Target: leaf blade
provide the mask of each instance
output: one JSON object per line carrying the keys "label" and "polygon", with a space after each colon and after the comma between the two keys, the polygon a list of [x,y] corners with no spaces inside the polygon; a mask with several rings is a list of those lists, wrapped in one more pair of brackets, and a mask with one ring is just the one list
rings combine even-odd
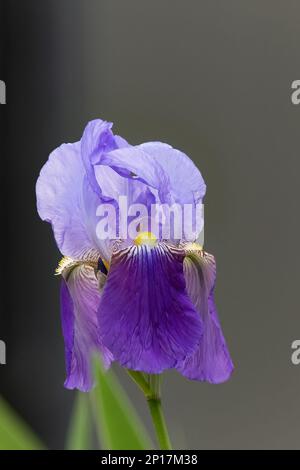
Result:
{"label": "leaf blade", "polygon": [[89,398],[88,394],[80,392],[77,392],[74,402],[73,409],[69,425],[69,428],[66,440],[66,446],[65,446],[67,450],[88,450],[92,448],[91,440],[92,436],[91,423],[91,418]]}
{"label": "leaf blade", "polygon": [[39,450],[45,448],[39,439],[24,421],[20,418],[12,407],[0,396],[0,450]]}
{"label": "leaf blade", "polygon": [[149,449],[153,448],[151,441],[145,429],[129,399],[121,386],[112,370],[105,372],[98,360],[95,363],[95,376],[97,380],[97,387],[92,391],[97,430],[103,448],[111,450],[130,450]]}

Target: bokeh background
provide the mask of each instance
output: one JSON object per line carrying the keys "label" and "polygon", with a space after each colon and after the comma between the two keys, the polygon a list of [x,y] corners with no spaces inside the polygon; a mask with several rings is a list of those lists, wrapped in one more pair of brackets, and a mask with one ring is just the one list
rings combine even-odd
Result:
{"label": "bokeh background", "polygon": [[[62,448],[74,394],[64,389],[64,356],[59,314],[59,281],[53,274],[59,255],[49,225],[40,221],[35,209],[35,181],[51,150],[62,143],[78,140],[87,121],[99,117],[115,122],[115,130],[133,144],[153,139],[165,141],[186,152],[199,167],[207,183],[205,238],[207,250],[215,254],[218,265],[217,302],[223,328],[236,368],[231,381],[219,386],[190,382],[172,371],[166,374],[163,390],[166,413],[175,447],[199,449],[231,449],[300,448],[300,368],[291,364],[291,342],[300,337],[299,292],[299,140],[300,108],[291,104],[291,82],[300,78],[300,3],[296,0],[255,0],[249,1],[181,0],[42,0],[1,0],[0,5],[0,78],[7,83],[7,105],[1,107],[1,229],[3,241],[1,249],[1,300],[0,337],[7,343],[7,365],[0,367],[0,391],[51,448]],[[117,372],[149,429],[151,425],[143,398],[119,368]]]}

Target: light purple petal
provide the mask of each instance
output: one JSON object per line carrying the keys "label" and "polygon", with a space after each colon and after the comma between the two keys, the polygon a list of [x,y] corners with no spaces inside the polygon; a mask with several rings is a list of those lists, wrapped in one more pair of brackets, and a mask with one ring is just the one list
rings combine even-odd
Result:
{"label": "light purple petal", "polygon": [[101,165],[105,165],[115,170],[117,173],[126,178],[140,181],[153,188],[158,188],[163,182],[167,183],[167,177],[159,164],[156,165],[152,157],[140,148],[140,146],[133,146],[112,151],[103,155],[101,159]]}
{"label": "light purple petal", "polygon": [[106,172],[99,178],[96,177],[95,171],[102,158],[103,154],[119,148],[128,147],[130,146],[126,140],[119,136],[114,136],[112,129],[113,123],[96,119],[88,123],[84,131],[81,141],[81,151],[83,164],[90,184],[93,189],[100,198],[104,201],[110,200],[117,191],[117,194],[126,194],[123,180],[114,172]]}
{"label": "light purple petal", "polygon": [[187,155],[165,143],[157,142],[150,142],[139,145],[139,147],[154,159],[155,164],[159,163],[165,173],[168,177],[169,183],[169,189],[173,201],[180,204],[191,203],[196,203],[200,201],[204,198],[206,190],[206,185],[200,172],[191,159]]}
{"label": "light purple petal", "polygon": [[186,359],[178,368],[181,373],[189,379],[219,383],[226,381],[230,376],[233,370],[233,365],[231,359],[220,325],[214,300],[214,288],[216,273],[215,261],[213,256],[204,252],[198,254],[195,252],[187,256],[184,262],[184,271],[187,290],[190,297],[200,315],[203,322],[203,335],[199,346],[195,353]]}
{"label": "light purple petal", "polygon": [[65,279],[62,280],[61,293],[61,306],[62,326],[65,343],[66,369],[67,375],[65,383],[65,387],[71,389],[75,388],[85,392],[90,390],[93,385],[93,381],[91,371],[91,358],[94,353],[100,354],[105,367],[109,367],[112,357],[111,353],[102,344],[99,339],[97,319],[97,312],[100,301],[100,293],[98,287],[98,281],[95,276],[93,267],[81,265],[70,270],[64,275]]}
{"label": "light purple petal", "polygon": [[92,190],[86,179],[85,172],[81,158],[80,147],[80,142],[73,144],[64,144],[52,152],[47,162],[42,169],[36,185],[37,203],[38,212],[41,218],[46,221],[51,223],[54,233],[56,241],[61,252],[65,255],[77,259],[83,259],[89,251],[93,249],[101,251],[101,245],[97,239],[96,234],[96,224],[95,220],[96,214],[96,209],[100,202],[98,197]]}
{"label": "light purple petal", "polygon": [[[123,177],[117,172],[109,166],[101,164],[104,154],[118,148],[129,148],[130,146],[125,140],[119,136],[114,136],[112,132],[112,123],[106,122],[98,119],[90,122],[86,127],[81,142],[81,151],[82,159],[89,183],[99,198],[101,202],[110,204],[114,206],[118,221],[109,223],[118,234],[119,196],[126,196],[128,207],[132,204],[141,203],[145,204],[149,208],[156,200],[154,195],[148,187],[139,181],[135,180],[129,180]],[[109,247],[106,250],[106,260],[108,255]]]}
{"label": "light purple petal", "polygon": [[133,247],[114,252],[110,269],[100,302],[98,318],[102,341],[112,353],[115,359],[124,367],[149,373],[160,373],[165,369],[175,367],[178,361],[182,360],[196,349],[201,335],[201,320],[190,300],[186,292],[183,271],[184,252],[180,249],[166,245],[161,243],[152,248],[146,245]]}
{"label": "light purple petal", "polygon": [[191,160],[183,153],[171,147],[170,145],[159,142],[150,142],[141,145],[117,149],[104,154],[100,161],[102,165],[106,165],[112,168],[122,176],[129,178],[138,180],[157,190],[161,203],[177,203],[181,204],[190,203],[194,204],[202,200],[205,194],[206,188],[205,184],[200,172]]}
{"label": "light purple petal", "polygon": [[114,135],[114,137],[117,148],[130,147],[131,145],[122,137],[118,135]]}
{"label": "light purple petal", "polygon": [[112,169],[111,167],[99,164],[94,166],[94,170],[97,183],[105,200],[113,200],[118,202],[120,196],[126,196],[128,205],[139,203],[145,203],[147,207],[156,202],[155,196],[147,186],[139,181],[134,179],[130,180],[122,176]]}
{"label": "light purple petal", "polygon": [[83,164],[90,184],[92,188],[99,197],[103,196],[101,189],[99,186],[95,176],[94,165],[98,164],[103,152],[108,152],[117,148],[118,147],[111,129],[113,125],[112,123],[96,119],[97,120],[90,121],[85,128],[81,141],[81,152]]}

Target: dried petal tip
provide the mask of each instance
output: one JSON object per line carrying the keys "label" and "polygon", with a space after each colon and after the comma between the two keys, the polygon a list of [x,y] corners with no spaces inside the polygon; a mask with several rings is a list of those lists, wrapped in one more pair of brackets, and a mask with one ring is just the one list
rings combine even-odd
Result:
{"label": "dried petal tip", "polygon": [[75,261],[71,258],[67,256],[64,256],[59,262],[57,267],[55,270],[55,275],[62,275],[65,269],[70,269],[70,268],[75,266],[76,265],[76,261]]}

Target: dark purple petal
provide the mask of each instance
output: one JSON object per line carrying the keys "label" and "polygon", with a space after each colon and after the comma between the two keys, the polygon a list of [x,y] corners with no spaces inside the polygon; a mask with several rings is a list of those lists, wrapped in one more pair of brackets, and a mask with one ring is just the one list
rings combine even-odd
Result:
{"label": "dark purple petal", "polygon": [[195,310],[186,292],[183,271],[184,252],[180,249],[162,244],[152,247],[141,245],[114,252],[108,277],[100,303],[98,317],[102,341],[112,353],[115,359],[124,367],[149,373],[160,373],[165,369],[175,367],[178,361],[183,360],[187,355],[191,355],[198,345],[202,330],[200,317]]}
{"label": "dark purple petal", "polygon": [[68,378],[71,374],[72,363],[72,359],[74,340],[74,309],[73,302],[71,297],[66,283],[62,277],[61,286],[60,298],[61,308],[61,316],[62,328],[64,339],[65,348],[65,352],[66,372]]}
{"label": "dark purple petal", "polygon": [[214,300],[214,289],[216,274],[215,260],[213,256],[204,252],[195,253],[188,254],[184,262],[184,271],[186,282],[187,291],[191,299],[200,315],[203,322],[203,335],[198,349],[178,367],[179,371],[185,376],[190,379],[203,381],[207,381],[211,383],[220,383],[226,381],[230,376],[233,370],[233,365],[220,325]]}
{"label": "dark purple petal", "polygon": [[90,390],[93,385],[93,381],[91,371],[91,358],[94,353],[100,354],[105,367],[109,366],[112,358],[111,353],[103,345],[100,341],[98,332],[97,313],[100,301],[100,293],[98,287],[98,281],[95,276],[93,267],[84,265],[79,265],[65,273],[61,288],[61,308],[62,326],[65,343],[66,369],[67,377],[65,383],[65,387],[71,389],[75,388],[85,392]]}

